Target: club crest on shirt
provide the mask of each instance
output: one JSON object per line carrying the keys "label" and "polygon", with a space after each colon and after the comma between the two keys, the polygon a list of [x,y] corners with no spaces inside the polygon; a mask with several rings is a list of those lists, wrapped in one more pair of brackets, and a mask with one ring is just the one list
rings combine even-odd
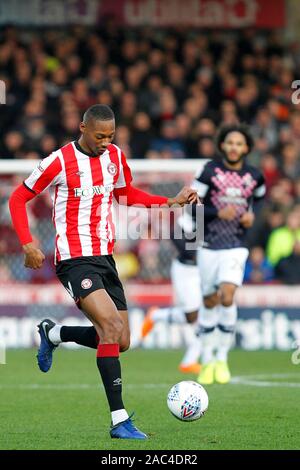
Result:
{"label": "club crest on shirt", "polygon": [[244,186],[249,187],[247,186],[252,186],[254,180],[253,179],[251,175],[252,174],[246,173],[242,178],[242,182]]}
{"label": "club crest on shirt", "polygon": [[93,284],[91,279],[85,278],[87,279],[82,280],[81,285],[82,288],[85,289],[89,289],[92,285]]}
{"label": "club crest on shirt", "polygon": [[108,172],[113,176],[116,175],[117,171],[117,166],[112,162],[110,162],[107,167]]}

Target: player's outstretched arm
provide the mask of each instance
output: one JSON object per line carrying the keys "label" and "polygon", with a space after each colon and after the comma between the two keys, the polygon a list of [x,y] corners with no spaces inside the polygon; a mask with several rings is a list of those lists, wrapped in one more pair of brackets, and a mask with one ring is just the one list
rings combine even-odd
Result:
{"label": "player's outstretched arm", "polygon": [[141,205],[148,208],[152,206],[168,206],[170,207],[175,204],[182,206],[185,204],[197,202],[198,198],[196,190],[190,189],[192,188],[185,187],[173,198],[169,198],[162,196],[154,195],[141,190],[131,185],[127,185],[126,187],[118,188],[114,190],[114,195],[119,204],[128,206],[135,205]]}
{"label": "player's outstretched arm", "polygon": [[39,269],[42,265],[45,257],[41,250],[34,246],[29,228],[27,212],[26,211],[26,203],[35,197],[35,194],[23,185],[20,185],[12,194],[9,200],[9,205],[13,226],[17,234],[23,249],[25,257],[24,262],[25,267],[35,269]]}

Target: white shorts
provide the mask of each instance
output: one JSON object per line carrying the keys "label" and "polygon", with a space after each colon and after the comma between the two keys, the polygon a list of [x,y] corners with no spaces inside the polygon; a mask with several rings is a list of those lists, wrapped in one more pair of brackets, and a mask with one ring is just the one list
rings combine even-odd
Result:
{"label": "white shorts", "polygon": [[202,296],[207,296],[216,292],[221,283],[230,283],[241,287],[243,280],[246,261],[250,252],[247,248],[241,247],[242,248],[237,248],[218,250],[213,250],[205,248],[201,248],[198,253],[198,264],[201,278],[202,292]]}
{"label": "white shorts", "polygon": [[198,311],[202,303],[201,290],[201,281],[198,266],[183,264],[176,259],[172,261],[171,270],[171,277],[174,294],[174,303],[183,309],[185,313],[190,313],[196,311]]}

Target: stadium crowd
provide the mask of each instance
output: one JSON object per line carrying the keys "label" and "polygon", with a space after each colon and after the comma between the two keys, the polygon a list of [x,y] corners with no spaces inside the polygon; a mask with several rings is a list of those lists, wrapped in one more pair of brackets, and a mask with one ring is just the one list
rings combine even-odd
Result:
{"label": "stadium crowd", "polygon": [[[95,103],[109,104],[114,110],[118,121],[115,143],[121,147],[128,158],[162,159],[181,158],[207,159],[215,156],[214,139],[218,125],[245,122],[250,125],[255,139],[255,148],[250,157],[251,163],[261,168],[265,176],[267,187],[267,198],[265,204],[249,234],[250,257],[247,265],[245,281],[250,283],[279,282],[295,284],[300,282],[300,105],[293,104],[291,83],[298,78],[295,71],[300,70],[300,47],[296,44],[286,44],[278,31],[266,32],[250,29],[238,32],[189,30],[184,28],[172,29],[121,29],[109,20],[106,25],[94,30],[80,26],[61,31],[6,28],[0,33],[0,79],[6,82],[7,104],[0,107],[2,138],[0,142],[0,157],[4,159],[36,159],[44,157],[63,144],[78,137],[78,128],[84,109]],[[43,234],[41,242],[49,260],[40,273],[20,271],[20,250],[16,239],[11,230],[6,200],[12,188],[11,181],[2,178],[0,192],[0,273],[2,280],[37,281],[54,279],[54,272],[51,266],[53,253],[50,225],[50,206],[48,198],[37,198],[31,206],[31,224]],[[116,255],[124,269],[123,277],[136,277],[145,281],[160,281],[168,278],[168,267],[174,252],[169,243],[156,241],[147,245],[142,241],[126,247]],[[165,188],[163,182],[156,182],[155,193]]]}

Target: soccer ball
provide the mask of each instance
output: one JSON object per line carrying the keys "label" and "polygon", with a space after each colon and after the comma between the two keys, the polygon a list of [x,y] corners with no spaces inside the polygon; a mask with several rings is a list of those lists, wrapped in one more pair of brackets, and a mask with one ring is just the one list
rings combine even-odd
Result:
{"label": "soccer ball", "polygon": [[209,401],[206,390],[199,384],[193,381],[181,381],[173,386],[170,390],[167,397],[167,405],[171,413],[177,418],[183,421],[193,421],[202,417],[207,409]]}

